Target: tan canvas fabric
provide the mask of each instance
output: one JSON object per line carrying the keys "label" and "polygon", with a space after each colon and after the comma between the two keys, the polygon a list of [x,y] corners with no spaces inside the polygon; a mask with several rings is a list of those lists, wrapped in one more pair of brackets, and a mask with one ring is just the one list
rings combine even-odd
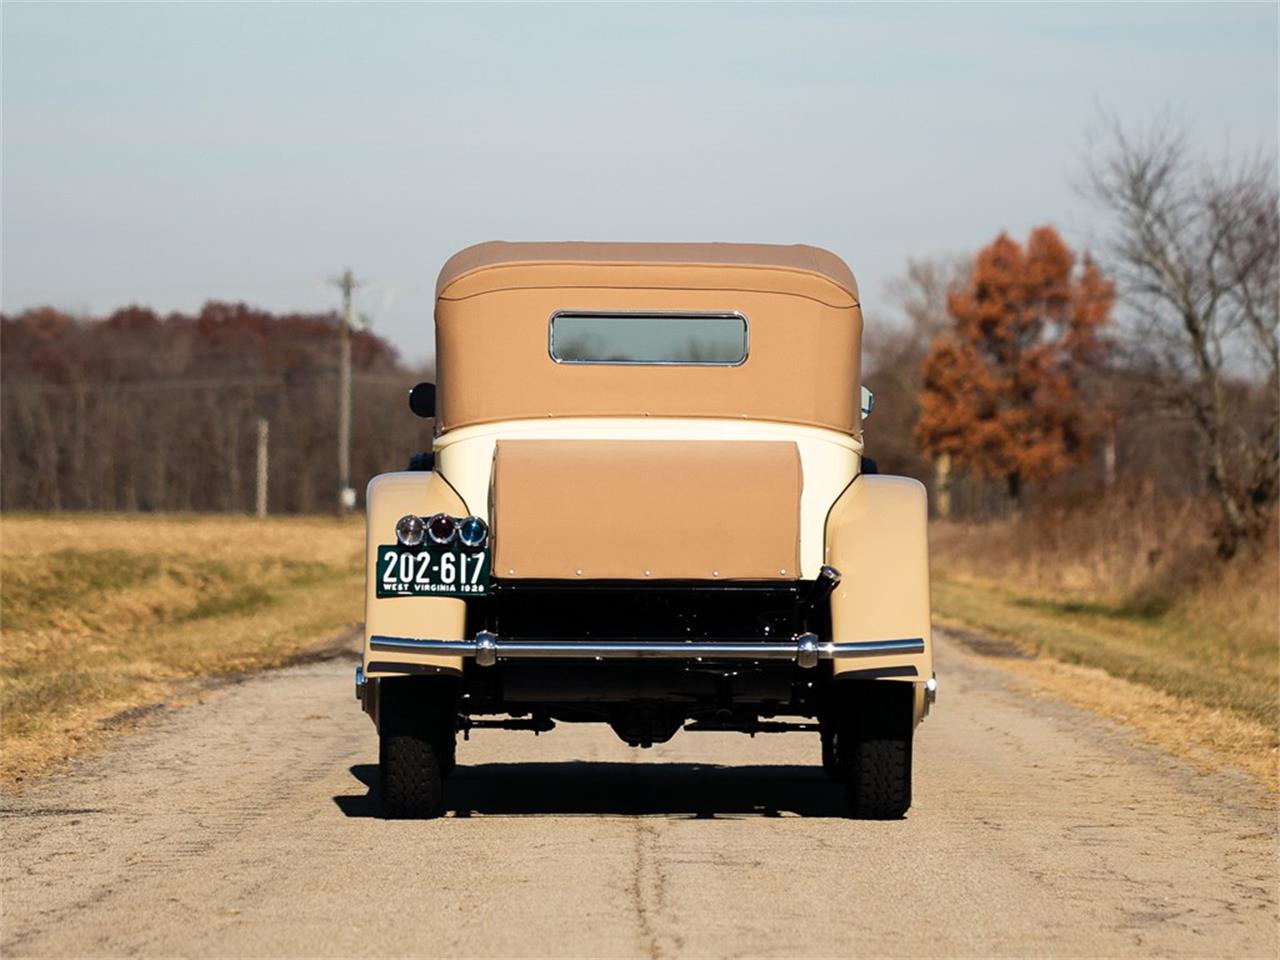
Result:
{"label": "tan canvas fabric", "polygon": [[[439,419],[441,430],[507,419],[592,416],[727,417],[799,423],[854,433],[858,428],[859,359],[862,319],[852,275],[837,257],[815,248],[732,245],[492,244],[462,252],[442,272],[436,319]],[[747,360],[737,367],[561,364],[550,357],[548,338],[551,314],[560,311],[738,312],[747,317],[749,345]],[[633,255],[634,263],[603,259]],[[506,261],[506,254],[531,259]],[[671,259],[656,263],[660,252]]]}
{"label": "tan canvas fabric", "polygon": [[667,284],[684,277],[696,283],[706,282],[696,278],[709,267],[732,278],[735,285],[770,287],[781,280],[765,273],[806,275],[842,290],[845,296],[830,290],[821,295],[827,300],[858,301],[858,291],[854,275],[842,259],[827,250],[806,245],[706,243],[592,243],[588,242],[516,243],[492,241],[471,246],[450,257],[438,276],[436,297],[459,298],[487,290],[527,284],[529,279],[554,275],[557,283],[592,282],[608,269],[621,267],[640,274],[664,276],[660,283]]}
{"label": "tan canvas fabric", "polygon": [[799,453],[793,442],[575,441],[498,441],[494,469],[494,575],[501,577],[571,579],[794,579],[799,577],[799,506],[802,480]]}

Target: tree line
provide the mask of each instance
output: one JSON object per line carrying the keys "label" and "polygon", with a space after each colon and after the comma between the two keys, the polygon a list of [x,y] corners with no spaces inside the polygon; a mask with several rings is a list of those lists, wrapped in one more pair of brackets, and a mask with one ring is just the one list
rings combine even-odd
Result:
{"label": "tree line", "polygon": [[981,516],[1018,509],[1031,482],[1033,498],[1061,499],[1123,482],[1137,482],[1153,493],[1207,496],[1216,514],[1212,534],[1224,558],[1272,536],[1280,484],[1280,211],[1274,157],[1226,158],[1211,166],[1194,161],[1185,134],[1173,124],[1159,122],[1135,137],[1113,123],[1107,148],[1088,165],[1083,188],[1108,225],[1097,257],[1076,255],[1050,225],[1034,229],[1023,244],[1003,232],[971,259],[913,263],[896,290],[909,326],[881,340],[869,359],[868,384],[888,399],[894,422],[876,425],[877,452],[883,465],[930,481],[938,511]]}
{"label": "tree line", "polygon": [[[334,509],[337,502],[338,315],[334,314],[274,314],[242,304],[209,302],[194,316],[130,306],[101,318],[74,317],[47,307],[0,318],[0,508],[7,510],[135,510],[251,512],[254,508],[259,419],[269,423],[268,508],[273,512],[316,512]],[[372,474],[403,467],[410,453],[430,447],[430,425],[407,414],[406,391],[420,377],[400,364],[393,346],[365,330],[352,338],[353,396],[352,477],[359,494]]]}

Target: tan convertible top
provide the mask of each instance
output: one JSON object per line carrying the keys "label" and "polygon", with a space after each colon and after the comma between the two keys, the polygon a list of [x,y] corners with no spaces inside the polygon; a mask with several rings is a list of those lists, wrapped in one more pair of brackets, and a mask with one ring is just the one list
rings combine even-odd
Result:
{"label": "tan convertible top", "polygon": [[[556,285],[579,286],[582,280],[597,280],[605,274],[616,280],[625,274],[646,274],[665,270],[670,279],[660,285],[688,282],[701,287],[710,274],[725,274],[727,267],[736,279],[746,271],[754,271],[754,278],[748,281],[753,289],[770,289],[780,281],[769,273],[800,274],[839,288],[847,297],[826,295],[826,299],[858,301],[857,285],[852,272],[842,259],[825,249],[806,245],[707,243],[521,242],[489,241],[463,249],[448,260],[439,274],[436,291],[437,298],[453,299],[501,289],[511,289],[554,276]],[[790,292],[790,285],[785,284],[778,292]]]}
{"label": "tan convertible top", "polygon": [[[840,257],[816,247],[709,243],[489,243],[466,248],[446,262],[438,278],[436,303],[437,427],[442,430],[512,419],[556,417],[722,417],[788,422],[857,433],[862,319],[855,278]],[[749,344],[746,360],[736,365],[558,363],[549,355],[549,319],[559,311],[643,313],[734,313],[748,324]]]}

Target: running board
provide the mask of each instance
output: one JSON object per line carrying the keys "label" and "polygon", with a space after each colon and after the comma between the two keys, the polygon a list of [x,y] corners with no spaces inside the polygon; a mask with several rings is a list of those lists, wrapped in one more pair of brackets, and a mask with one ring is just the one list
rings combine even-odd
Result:
{"label": "running board", "polygon": [[616,659],[705,660],[789,660],[804,668],[814,668],[819,661],[924,653],[925,644],[922,638],[844,643],[821,642],[814,633],[802,633],[788,641],[762,640],[687,641],[679,640],[575,640],[571,639],[507,640],[487,631],[480,631],[473,640],[449,640],[372,636],[369,644],[374,651],[415,653],[473,658],[479,666],[492,666],[499,660],[524,659],[564,659],[593,660]]}

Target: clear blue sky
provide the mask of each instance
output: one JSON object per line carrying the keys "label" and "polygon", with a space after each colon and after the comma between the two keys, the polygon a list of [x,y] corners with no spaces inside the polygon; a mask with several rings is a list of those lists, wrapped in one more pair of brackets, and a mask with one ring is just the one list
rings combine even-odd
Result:
{"label": "clear blue sky", "polygon": [[451,251],[483,239],[737,240],[817,243],[842,254],[858,274],[870,318],[890,316],[884,285],[910,258],[974,250],[1004,228],[1022,234],[1035,223],[1054,222],[1079,243],[1097,226],[1071,187],[1102,107],[1135,124],[1166,107],[1185,120],[1204,151],[1277,146],[1277,5],[616,6],[210,5],[3,5],[3,308],[10,312],[41,303],[96,314],[130,302],[190,311],[209,298],[244,300],[273,309],[328,309],[337,295],[324,281],[348,264],[369,281],[359,305],[410,360],[429,356],[433,278]]}

